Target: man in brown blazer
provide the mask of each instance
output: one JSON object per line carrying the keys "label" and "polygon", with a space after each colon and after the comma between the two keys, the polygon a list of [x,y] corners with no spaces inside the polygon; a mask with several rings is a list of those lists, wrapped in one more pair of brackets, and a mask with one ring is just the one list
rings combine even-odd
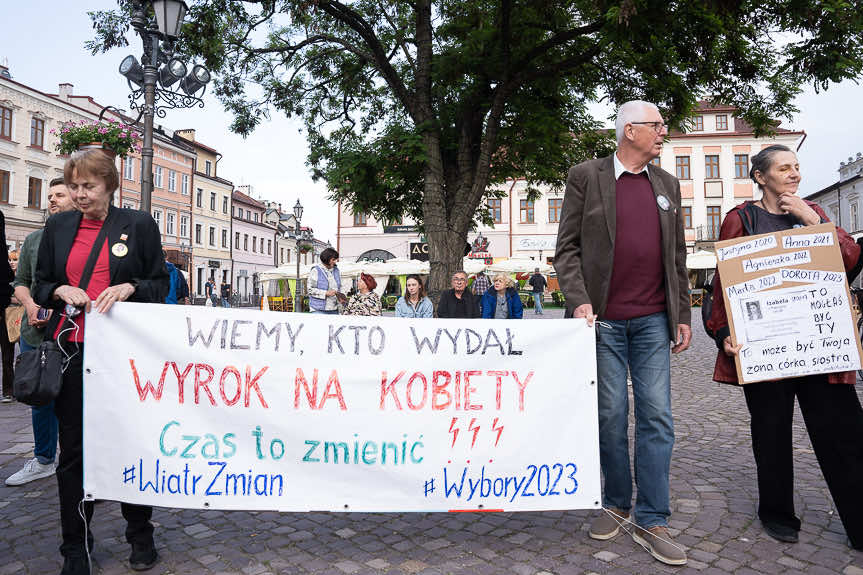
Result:
{"label": "man in brown blazer", "polygon": [[670,514],[669,473],[674,436],[670,394],[670,352],[678,353],[688,347],[691,338],[686,251],[678,179],[649,162],[660,155],[667,128],[655,104],[632,100],[619,108],[616,121],[617,151],[609,157],[588,161],[569,169],[554,264],[567,304],[567,316],[586,318],[590,326],[598,317],[597,352],[600,461],[605,481],[603,500],[604,512],[591,523],[590,537],[602,540],[614,538],[632,510],[632,480],[628,442],[628,411],[627,372],[631,375],[635,409],[635,471],[637,491],[632,537],[658,560],[671,565],[686,564],[686,554],[669,536],[666,523]]}

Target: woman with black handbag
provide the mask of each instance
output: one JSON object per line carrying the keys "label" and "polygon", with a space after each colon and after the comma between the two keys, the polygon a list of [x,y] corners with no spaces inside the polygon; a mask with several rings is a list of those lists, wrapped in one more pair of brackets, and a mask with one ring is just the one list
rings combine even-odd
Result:
{"label": "woman with black handbag", "polygon": [[[61,516],[63,575],[90,574],[89,550],[93,546],[88,524],[93,512],[92,502],[82,503],[87,526],[79,513],[79,504],[83,499],[83,336],[85,327],[84,314],[94,308],[97,313],[106,313],[118,301],[158,303],[163,301],[168,290],[168,272],[165,265],[158,226],[148,213],[112,206],[113,195],[120,182],[113,159],[99,149],[74,153],[64,167],[64,179],[79,211],[60,213],[48,219],[39,249],[33,298],[40,306],[56,310],[45,334],[58,340],[68,360],[59,394],[55,400],[55,411],[59,424],[60,457],[57,471]],[[151,507],[123,503],[121,512],[127,521],[126,538],[131,545],[130,566],[136,570],[150,569],[158,559],[154,544]]]}

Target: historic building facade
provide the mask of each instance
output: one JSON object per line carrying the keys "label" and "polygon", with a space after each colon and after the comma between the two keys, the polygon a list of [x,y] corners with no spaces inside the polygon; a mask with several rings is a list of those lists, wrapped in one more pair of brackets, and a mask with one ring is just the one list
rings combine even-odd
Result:
{"label": "historic building facade", "polygon": [[201,297],[205,292],[205,284],[208,278],[213,278],[216,284],[231,283],[232,249],[231,235],[232,231],[232,201],[233,183],[218,176],[218,162],[221,156],[218,151],[195,140],[195,129],[177,130],[175,136],[193,147],[196,152],[196,161],[191,198],[191,219],[192,271],[190,285],[191,291]]}
{"label": "historic building facade", "polygon": [[266,204],[251,197],[251,186],[237,186],[232,193],[233,267],[232,289],[245,301],[259,294],[258,276],[259,272],[274,268],[274,255],[276,247],[276,226],[270,224],[265,220]]}

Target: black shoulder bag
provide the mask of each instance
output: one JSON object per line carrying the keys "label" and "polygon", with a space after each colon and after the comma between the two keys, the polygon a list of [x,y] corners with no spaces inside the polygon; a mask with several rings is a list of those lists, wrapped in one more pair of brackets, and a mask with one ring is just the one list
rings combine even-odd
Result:
{"label": "black shoulder bag", "polygon": [[[51,335],[35,349],[23,352],[16,358],[13,385],[13,393],[16,400],[31,406],[43,406],[48,404],[59,395],[62,384],[62,377],[67,361],[60,347],[69,339],[61,333],[55,341]],[[97,260],[107,236],[110,218],[106,218],[90,252],[78,287],[86,291]],[[56,309],[54,315],[61,318],[57,321],[52,321],[45,331],[53,335],[62,318]]]}

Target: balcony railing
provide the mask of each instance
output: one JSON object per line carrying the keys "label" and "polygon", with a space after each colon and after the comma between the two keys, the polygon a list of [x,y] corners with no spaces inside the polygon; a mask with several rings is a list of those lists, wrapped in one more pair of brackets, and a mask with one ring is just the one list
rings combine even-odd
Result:
{"label": "balcony railing", "polygon": [[696,237],[697,241],[715,241],[719,239],[720,225],[707,224],[696,227]]}

